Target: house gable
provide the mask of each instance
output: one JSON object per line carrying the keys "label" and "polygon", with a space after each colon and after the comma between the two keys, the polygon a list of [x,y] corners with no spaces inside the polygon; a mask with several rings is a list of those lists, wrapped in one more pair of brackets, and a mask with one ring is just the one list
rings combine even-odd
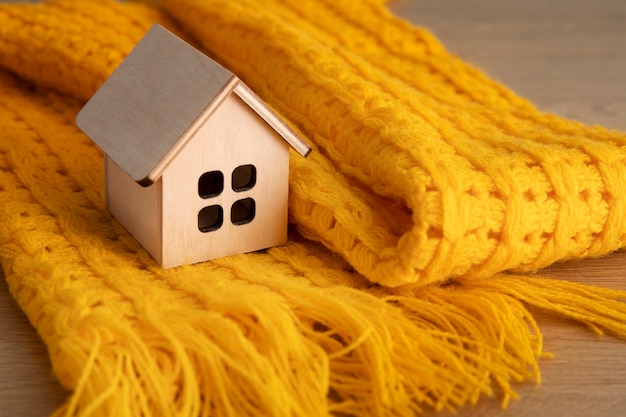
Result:
{"label": "house gable", "polygon": [[[224,98],[222,104],[208,117],[201,116],[193,129],[195,133],[178,155],[166,168],[158,181],[162,184],[163,206],[162,265],[168,267],[262,249],[284,243],[287,237],[287,205],[289,160],[288,143],[234,93]],[[221,213],[219,224],[208,223],[207,230],[202,230],[200,215],[203,210],[213,211],[208,217]],[[237,176],[237,170],[254,166],[254,182]],[[254,206],[254,212],[251,219],[247,218],[246,210],[251,201]],[[205,175],[209,175],[209,185],[203,188],[200,179]]]}

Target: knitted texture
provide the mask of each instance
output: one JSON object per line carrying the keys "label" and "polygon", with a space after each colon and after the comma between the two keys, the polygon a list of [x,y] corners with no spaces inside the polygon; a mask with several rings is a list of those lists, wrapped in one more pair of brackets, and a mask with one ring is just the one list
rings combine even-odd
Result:
{"label": "knitted texture", "polygon": [[[38,5],[0,4],[0,257],[10,290],[48,347],[55,374],[72,395],[56,415],[134,416],[263,415],[414,415],[430,408],[454,410],[485,395],[499,394],[504,404],[515,394],[511,384],[527,379],[539,380],[538,360],[542,355],[542,336],[527,307],[531,305],[584,323],[597,332],[626,336],[626,293],[509,272],[534,270],[559,260],[600,255],[625,246],[626,135],[540,113],[531,104],[448,53],[432,35],[390,15],[380,0],[286,1],[163,0],[159,6],[98,0],[57,0]],[[310,158],[290,158],[290,242],[278,248],[163,271],[104,208],[102,152],[74,126],[77,111],[155,21],[183,35],[237,74],[316,147]]]}

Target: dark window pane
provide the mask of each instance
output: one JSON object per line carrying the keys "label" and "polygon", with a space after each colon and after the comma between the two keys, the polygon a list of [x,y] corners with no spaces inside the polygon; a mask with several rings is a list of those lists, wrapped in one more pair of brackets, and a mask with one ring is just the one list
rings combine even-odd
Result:
{"label": "dark window pane", "polygon": [[236,201],[231,208],[231,222],[236,225],[241,225],[249,223],[254,219],[255,215],[255,201],[250,198],[247,198]]}
{"label": "dark window pane", "polygon": [[207,172],[201,175],[198,181],[198,194],[203,198],[209,198],[217,196],[223,191],[224,185],[224,177],[222,172],[218,171],[210,171],[212,172]]}
{"label": "dark window pane", "polygon": [[200,231],[205,232],[209,232],[217,230],[222,226],[223,222],[223,210],[221,206],[217,205],[214,205],[203,208],[198,214],[198,227]]}
{"label": "dark window pane", "polygon": [[232,187],[234,191],[239,192],[248,190],[254,187],[256,183],[256,169],[254,165],[249,164],[240,166],[235,169],[232,174]]}

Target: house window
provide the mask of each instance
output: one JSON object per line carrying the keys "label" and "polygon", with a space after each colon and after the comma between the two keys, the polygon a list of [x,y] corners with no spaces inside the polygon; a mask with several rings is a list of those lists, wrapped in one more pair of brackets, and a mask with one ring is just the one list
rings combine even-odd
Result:
{"label": "house window", "polygon": [[232,173],[231,179],[232,189],[237,192],[247,191],[255,186],[256,182],[256,168],[254,165],[248,164],[237,167]]}
{"label": "house window", "polygon": [[215,197],[219,195],[223,191],[224,185],[224,174],[220,171],[211,171],[205,173],[201,175],[198,181],[198,192],[199,196],[205,199]]}
{"label": "house window", "polygon": [[251,198],[246,198],[244,199],[238,200],[232,205],[231,210],[231,222],[236,225],[243,225],[249,223],[254,219],[255,215],[256,205],[255,201]]}
{"label": "house window", "polygon": [[[220,171],[209,171],[201,175],[198,181],[198,195],[204,199],[208,199],[219,196],[224,190],[224,174]],[[198,229],[205,233],[218,230],[223,225],[224,217],[224,211],[221,205],[215,204],[202,208],[198,214]],[[231,187],[234,192],[242,192],[252,189],[256,184],[257,177],[256,166],[249,164],[239,166],[232,171],[231,178]],[[230,211],[230,217],[231,223],[238,226],[252,222],[256,214],[256,204],[254,199],[248,197],[235,201],[232,205]]]}
{"label": "house window", "polygon": [[198,226],[199,230],[205,233],[217,230],[222,226],[223,222],[223,210],[221,206],[217,205],[211,205],[213,206],[204,207],[198,214]]}

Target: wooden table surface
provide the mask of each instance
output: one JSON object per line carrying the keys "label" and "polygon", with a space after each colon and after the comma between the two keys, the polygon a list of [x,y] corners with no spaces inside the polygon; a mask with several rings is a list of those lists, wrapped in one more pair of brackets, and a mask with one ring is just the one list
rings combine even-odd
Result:
{"label": "wooden table surface", "polygon": [[[531,100],[544,110],[593,124],[599,124],[626,131],[626,1],[620,0],[472,0],[396,0],[389,3],[393,11],[417,24],[431,28],[448,48]],[[593,335],[582,327],[556,318],[542,316],[539,321],[545,337],[545,348],[556,355],[554,359],[542,361],[542,385],[525,384],[518,386],[519,400],[512,402],[507,410],[502,411],[497,400],[486,398],[474,406],[465,408],[456,415],[463,417],[474,416],[531,417],[554,416],[584,417],[593,416],[623,416],[626,409],[626,341]],[[68,396],[52,376],[45,348],[36,333],[9,294],[5,280],[0,276],[0,416],[47,416]],[[552,267],[541,272],[556,277],[626,290],[626,252],[621,252],[599,259],[570,262]]]}

